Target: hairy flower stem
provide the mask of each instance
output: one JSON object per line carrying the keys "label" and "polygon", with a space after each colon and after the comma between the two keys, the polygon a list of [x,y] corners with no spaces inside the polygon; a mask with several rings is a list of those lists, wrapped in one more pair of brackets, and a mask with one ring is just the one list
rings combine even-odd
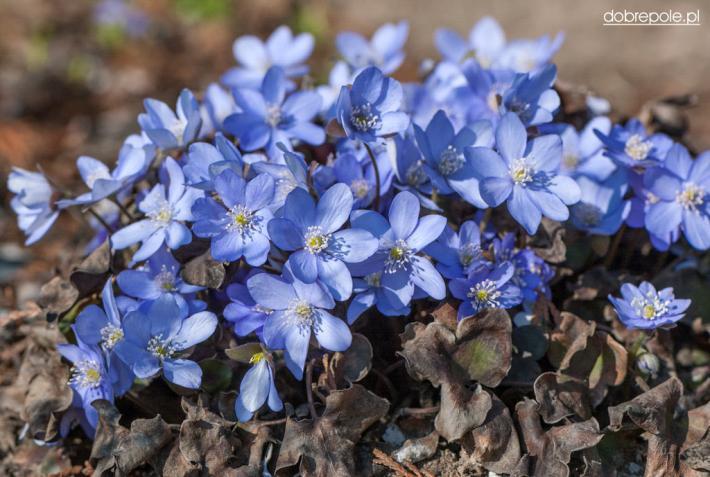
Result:
{"label": "hairy flower stem", "polygon": [[609,269],[613,262],[615,258],[624,233],[626,228],[626,224],[623,224],[622,226],[616,234],[613,240],[604,262],[605,268]]}
{"label": "hairy flower stem", "polygon": [[110,233],[112,233],[116,231],[91,207],[88,208],[83,211],[87,211]]}
{"label": "hairy flower stem", "polygon": [[318,416],[315,407],[313,397],[313,391],[312,387],[313,381],[312,377],[314,362],[315,364],[315,357],[307,363],[306,368],[306,387],[308,406],[311,418],[315,420]]}
{"label": "hairy flower stem", "polygon": [[372,150],[367,143],[363,143],[367,151],[372,163],[374,169],[375,177],[375,182],[376,192],[374,200],[374,210],[379,211],[380,199],[381,192],[380,187],[380,175],[378,165],[376,159]]}

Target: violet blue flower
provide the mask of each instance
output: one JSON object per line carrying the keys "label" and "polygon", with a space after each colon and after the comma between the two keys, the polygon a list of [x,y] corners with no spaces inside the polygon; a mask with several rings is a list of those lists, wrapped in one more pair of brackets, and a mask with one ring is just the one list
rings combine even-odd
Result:
{"label": "violet blue flower", "polygon": [[458,233],[448,226],[437,239],[425,248],[425,252],[437,261],[436,267],[446,279],[451,279],[464,277],[473,265],[474,266],[482,259],[481,238],[478,225],[473,221],[465,221],[460,227]]}
{"label": "violet blue flower", "polygon": [[244,375],[240,384],[240,391],[235,404],[235,412],[240,422],[245,422],[251,419],[254,413],[262,407],[264,403],[268,403],[269,408],[275,412],[283,410],[283,404],[278,394],[274,380],[274,371],[266,352],[260,351],[253,354],[250,359],[249,363],[253,365]]}
{"label": "violet blue flower", "polygon": [[669,137],[661,133],[648,135],[642,123],[636,119],[630,119],[625,126],[614,125],[609,133],[605,134],[601,131],[594,131],[606,147],[606,155],[620,166],[630,168],[640,168],[654,166],[660,163],[666,155],[673,143]]}
{"label": "violet blue flower", "polygon": [[111,236],[111,244],[114,249],[123,249],[141,241],[141,246],[133,257],[133,263],[146,260],[165,243],[173,250],[192,241],[192,235],[189,229],[183,222],[193,220],[191,209],[195,200],[203,195],[203,191],[190,187],[186,187],[182,170],[175,160],[169,157],[165,161],[164,166],[169,179],[166,196],[166,186],[162,184],[156,184],[138,205],[139,210],[146,214],[146,218],[130,224],[119,230]]}
{"label": "violet blue flower", "polygon": [[638,287],[625,282],[621,287],[622,298],[617,298],[610,295],[608,298],[617,313],[620,320],[628,329],[654,329],[660,327],[667,327],[682,319],[692,300],[687,299],[675,299],[672,287],[657,291],[651,283],[643,281]]}
{"label": "violet blue flower", "polygon": [[205,142],[198,142],[191,144],[188,150],[183,170],[187,184],[193,187],[204,190],[214,190],[213,180],[223,171],[229,169],[239,175],[243,175],[244,162],[241,154],[231,141],[224,137],[221,133],[216,133],[213,145]]}
{"label": "violet blue flower", "polygon": [[227,287],[226,292],[230,302],[225,308],[223,312],[224,318],[232,324],[234,331],[237,336],[247,336],[254,331],[260,338],[262,335],[263,324],[271,311],[257,304],[251,296],[246,285],[239,283],[233,283]]}
{"label": "violet blue flower", "polygon": [[508,210],[515,220],[522,225],[529,234],[535,234],[543,215],[556,221],[566,221],[570,215],[567,206],[578,202],[581,193],[579,187],[573,179],[558,174],[562,151],[561,139],[555,135],[544,135],[528,141],[526,130],[519,118],[513,113],[506,113],[500,122],[496,131],[496,146],[498,153],[486,148],[469,148],[467,151],[483,179],[480,183],[480,196],[493,208],[507,200]]}
{"label": "violet blue flower", "polygon": [[288,273],[283,278],[266,273],[258,273],[247,280],[247,287],[255,302],[265,308],[273,310],[264,323],[263,336],[266,346],[273,350],[283,349],[285,361],[288,368],[297,379],[302,379],[305,362],[312,332],[322,348],[331,351],[344,351],[351,345],[352,335],[346,323],[327,311],[335,307],[335,302],[324,286],[316,282],[308,284],[304,283]]}
{"label": "violet blue flower", "polygon": [[342,56],[355,71],[360,70],[369,66],[376,66],[385,74],[392,74],[402,63],[405,56],[403,48],[408,36],[409,27],[407,21],[402,21],[396,24],[387,23],[378,28],[374,33],[370,42],[360,34],[352,32],[341,32],[336,37],[336,46]]}
{"label": "violet blue flower", "polygon": [[274,195],[274,181],[268,174],[260,174],[248,182],[231,170],[224,170],[214,181],[214,187],[220,203],[210,197],[198,199],[193,206],[193,214],[196,219],[192,231],[199,237],[211,238],[211,256],[219,261],[233,262],[243,257],[248,264],[258,266],[266,262],[270,246],[268,231],[267,227],[273,216],[269,208],[272,204]]}
{"label": "violet blue flower", "polygon": [[509,261],[496,265],[481,263],[479,267],[470,270],[466,278],[457,278],[450,281],[449,285],[452,295],[462,301],[458,309],[458,321],[472,316],[484,310],[499,308],[508,309],[518,305],[523,301],[520,289],[511,282],[514,272],[514,267]]}
{"label": "violet blue flower", "polygon": [[199,105],[192,92],[187,89],[183,89],[178,99],[175,112],[164,102],[153,99],[147,99],[143,102],[147,113],[141,113],[138,117],[139,124],[145,133],[157,147],[165,150],[186,146],[197,138],[202,125],[202,119]]}
{"label": "violet blue flower", "polygon": [[269,233],[274,244],[283,250],[292,252],[287,261],[296,279],[306,283],[312,283],[319,279],[330,291],[337,301],[347,300],[352,292],[352,279],[346,263],[359,263],[370,257],[377,250],[378,241],[369,231],[357,228],[339,230],[347,220],[353,205],[353,196],[348,185],[338,183],[326,191],[321,197],[317,204],[305,190],[298,188],[292,191],[287,198],[283,210],[282,217],[273,219],[268,225]]}
{"label": "violet blue flower", "polygon": [[54,194],[54,190],[43,174],[14,167],[9,175],[7,182],[8,190],[16,194],[11,200],[11,207],[18,217],[18,227],[24,232],[27,237],[25,245],[32,245],[42,238],[49,230],[59,216],[59,212],[54,206],[52,199]]}
{"label": "violet blue flower", "polygon": [[628,215],[631,205],[629,201],[623,200],[628,187],[626,170],[619,170],[602,183],[585,176],[578,176],[576,181],[580,187],[581,192],[580,201],[570,207],[570,217],[574,226],[593,234],[609,236],[615,234]]}
{"label": "violet blue flower", "polygon": [[505,91],[502,97],[501,112],[512,112],[518,115],[522,122],[528,126],[538,125],[551,122],[560,104],[559,94],[552,88],[557,73],[555,65],[548,65],[537,72],[516,75],[510,88]]}
{"label": "violet blue flower", "polygon": [[201,385],[202,370],[196,362],[178,357],[180,353],[208,339],[214,332],[217,326],[217,318],[212,312],[204,311],[187,317],[186,312],[180,308],[172,295],[163,295],[153,302],[147,311],[135,310],[126,315],[123,322],[125,337],[116,346],[116,352],[120,359],[129,366],[138,378],[146,379],[158,374],[161,370],[168,381],[186,388],[197,389]]}

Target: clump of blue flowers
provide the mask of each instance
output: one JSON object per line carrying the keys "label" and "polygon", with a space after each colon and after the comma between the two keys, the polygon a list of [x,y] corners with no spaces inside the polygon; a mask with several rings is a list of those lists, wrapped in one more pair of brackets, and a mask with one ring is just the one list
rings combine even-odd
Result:
{"label": "clump of blue flowers", "polygon": [[[353,326],[366,335],[369,323],[395,316],[422,319],[441,301],[453,303],[459,320],[475,320],[491,309],[533,315],[554,299],[563,257],[554,259],[540,246],[555,228],[568,231],[579,244],[610,245],[610,263],[627,227],[641,229],[654,248],[685,257],[710,248],[710,151],[696,156],[684,146],[634,119],[620,125],[590,110],[574,125],[564,121],[552,58],[562,44],[562,36],[508,41],[495,19],[483,18],[465,38],[447,29],[435,33],[441,61],[422,69],[427,75],[420,83],[402,83],[391,76],[404,61],[408,23],[385,24],[369,39],[351,31],[337,36],[338,58],[325,85],[313,85],[308,76],[314,36],[280,27],[265,40],[245,35],[234,42],[235,65],[201,95],[183,89],[174,108],[151,98],[137,120],[140,130],[125,140],[113,169],[98,159],[82,156],[76,161],[84,186],[71,194],[39,172],[14,169],[7,180],[13,207],[29,246],[47,234],[63,210],[73,206],[92,215],[93,248],[105,243],[115,266],[100,293],[78,302],[69,344],[60,345],[60,353],[72,364],[70,385],[89,429],[97,426],[96,399],[114,400],[129,391],[134,383],[163,379],[183,393],[207,389],[205,377],[213,360],[231,358],[229,387],[236,392],[234,413],[241,422],[282,411],[295,394],[280,391],[283,380],[311,378],[308,366],[348,350],[353,340]],[[691,301],[675,298],[670,287],[659,291],[645,281],[638,287],[624,283],[621,298],[609,297],[622,323],[631,328],[655,329],[681,320]]]}

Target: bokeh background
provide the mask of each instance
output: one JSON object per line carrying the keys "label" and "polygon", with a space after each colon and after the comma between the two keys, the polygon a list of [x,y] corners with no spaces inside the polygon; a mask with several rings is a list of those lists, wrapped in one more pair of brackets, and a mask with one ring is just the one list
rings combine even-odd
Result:
{"label": "bokeh background", "polygon": [[[484,1],[462,0],[250,0],[126,0],[127,10],[116,0],[0,0],[0,314],[35,298],[42,283],[81,254],[87,234],[80,217],[64,216],[44,240],[29,250],[22,247],[23,238],[15,226],[5,182],[10,167],[41,168],[56,182],[69,189],[78,185],[74,162],[81,153],[113,163],[124,136],[138,130],[136,116],[142,109],[142,99],[149,96],[172,103],[183,86],[199,92],[234,63],[231,46],[237,36],[248,33],[264,36],[281,23],[314,34],[318,43],[311,61],[315,80],[324,80],[336,56],[332,38],[343,29],[370,35],[381,23],[406,19],[411,23],[406,62],[396,75],[401,80],[416,80],[418,64],[425,58],[438,58],[432,42],[435,29],[444,26],[466,34],[474,23],[486,14],[497,18],[510,38],[565,32],[566,40],[556,59],[561,81],[588,87],[611,102],[615,119],[636,115],[649,101],[690,94],[696,96],[687,112],[690,124],[685,140],[696,150],[710,149],[710,16],[710,2],[703,0],[660,1],[599,0],[595,1],[546,0]],[[609,10],[663,11],[671,8],[680,12],[700,10],[701,26],[603,26],[602,15]]]}

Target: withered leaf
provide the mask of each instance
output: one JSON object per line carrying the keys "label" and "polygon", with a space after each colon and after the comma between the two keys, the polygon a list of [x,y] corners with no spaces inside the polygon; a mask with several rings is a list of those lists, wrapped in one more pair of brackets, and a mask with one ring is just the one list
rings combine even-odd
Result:
{"label": "withered leaf", "polygon": [[452,377],[451,362],[451,355],[455,348],[455,335],[451,330],[436,322],[432,322],[427,325],[417,322],[408,324],[400,337],[402,341],[402,351],[398,353],[404,357],[406,367],[409,375],[418,380],[428,380],[435,386],[439,386],[444,382],[454,379],[461,379]]}
{"label": "withered leaf", "polygon": [[353,333],[351,346],[344,352],[339,352],[335,353],[329,363],[330,371],[335,379],[336,383],[339,387],[348,384],[360,381],[368,374],[372,366],[373,349],[368,339],[364,336],[358,333]]}
{"label": "withered leaf", "polygon": [[534,252],[544,260],[550,263],[556,264],[564,262],[566,258],[566,246],[564,241],[565,229],[563,225],[558,222],[545,218],[541,222],[543,234],[537,234],[535,237],[531,247]]}
{"label": "withered leaf", "polygon": [[439,435],[435,430],[433,432],[423,437],[415,439],[409,439],[405,441],[399,449],[392,454],[399,463],[406,462],[416,463],[429,458],[435,454],[438,446]]}
{"label": "withered leaf", "polygon": [[186,263],[182,272],[182,278],[187,282],[191,284],[216,289],[220,287],[225,277],[226,272],[223,263],[213,259],[208,251],[201,255],[192,259]]}
{"label": "withered leaf", "polygon": [[681,459],[685,465],[697,471],[703,471],[710,472],[710,401],[704,405],[688,412],[688,430],[681,451]]}
{"label": "withered leaf", "polygon": [[78,291],[80,297],[84,297],[99,291],[103,287],[110,275],[111,271],[111,253],[109,241],[107,239],[104,243],[82,260],[80,264],[73,268],[70,274],[70,280]]}
{"label": "withered leaf", "polygon": [[489,387],[497,387],[510,370],[512,355],[512,341],[511,337],[512,327],[510,318],[505,310],[499,309],[492,309],[459,322],[456,332],[456,349],[453,354],[454,361],[466,371],[469,378]]}
{"label": "withered leaf", "polygon": [[588,420],[554,427],[545,432],[542,427],[538,410],[538,405],[534,400],[526,399],[516,404],[516,412],[527,450],[529,455],[534,457],[532,476],[537,477],[567,477],[569,473],[569,463],[572,453],[595,446],[603,437],[596,419],[592,418]]}
{"label": "withered leaf", "polygon": [[45,313],[48,321],[52,321],[69,311],[79,298],[79,292],[69,281],[58,276],[56,276],[41,287],[38,303]]}
{"label": "withered leaf", "polygon": [[482,425],[472,430],[462,441],[462,445],[471,455],[472,461],[497,474],[514,474],[521,458],[521,454],[519,438],[509,411],[505,405],[498,397],[491,393],[492,407],[488,412]]}
{"label": "withered leaf", "polygon": [[389,405],[388,401],[375,395],[360,385],[356,384],[349,389],[333,391],[326,397],[326,407],[320,418],[297,421],[291,418],[287,420],[283,442],[276,465],[276,476],[294,475],[293,469],[297,466],[302,475],[322,477],[345,475],[357,475],[354,457],[354,448],[364,431],[370,426],[386,415]]}
{"label": "withered leaf", "polygon": [[592,416],[588,398],[588,388],[582,381],[565,375],[551,372],[542,373],[535,381],[534,386],[535,399],[539,404],[539,411],[544,421],[549,424],[555,423],[569,416],[576,415],[583,419],[588,419]]}
{"label": "withered leaf", "polygon": [[448,441],[458,440],[471,430],[482,425],[492,405],[491,395],[479,385],[472,391],[463,383],[452,381],[443,383],[441,387],[441,400],[440,409],[435,419],[435,427],[438,433]]}

